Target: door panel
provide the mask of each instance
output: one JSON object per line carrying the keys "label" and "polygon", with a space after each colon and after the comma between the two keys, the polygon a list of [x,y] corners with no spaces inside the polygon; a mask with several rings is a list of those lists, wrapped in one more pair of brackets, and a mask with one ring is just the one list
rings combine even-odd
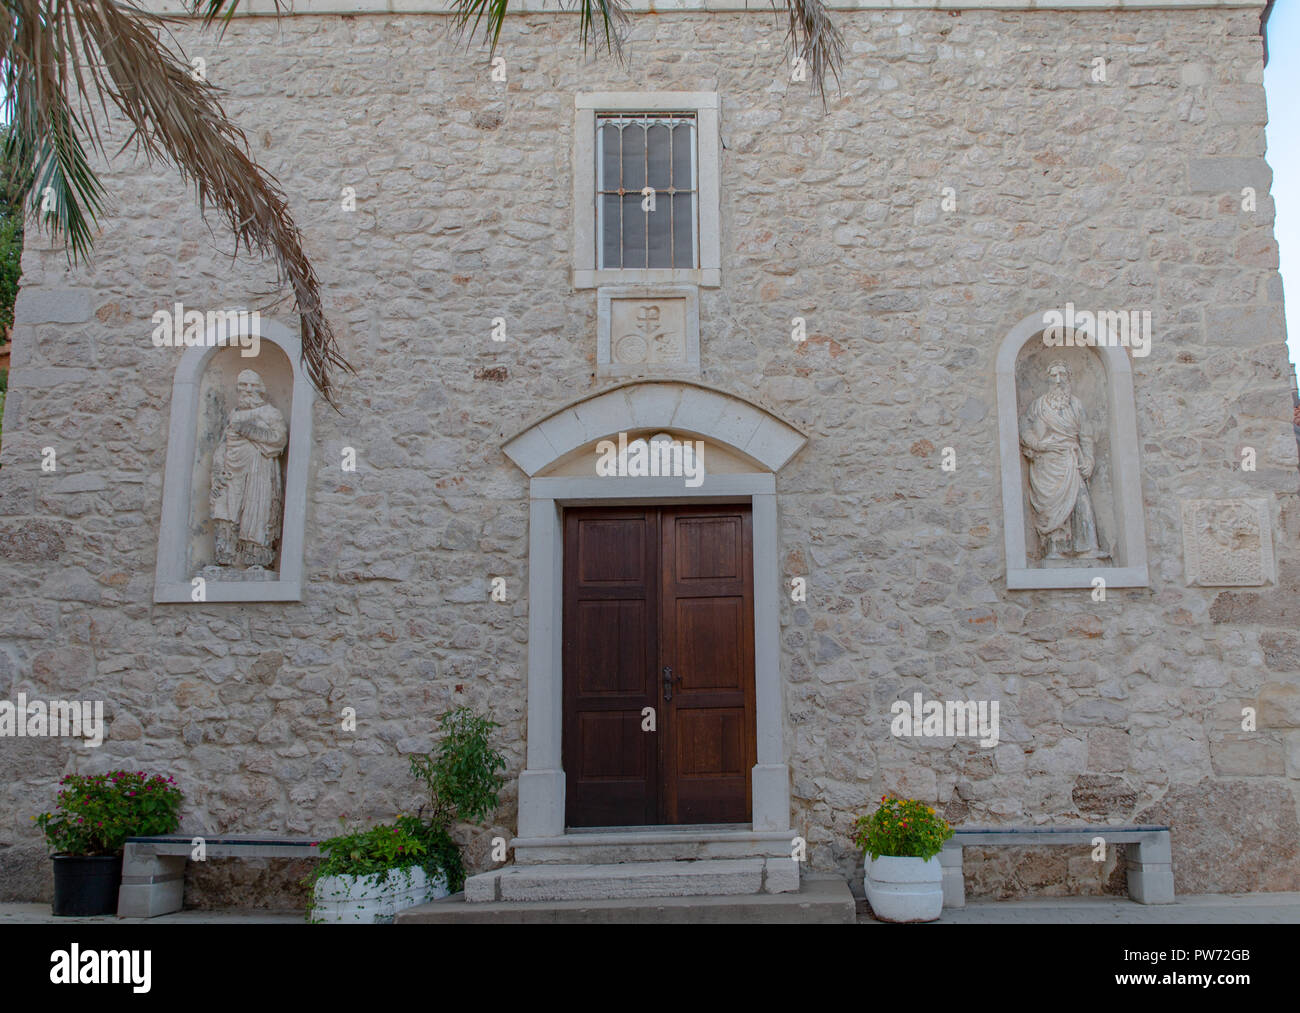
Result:
{"label": "door panel", "polygon": [[[748,505],[699,507],[584,509],[566,511],[564,597],[564,764],[567,778],[566,823],[570,826],[592,826],[743,822],[751,820],[751,770],[756,760],[755,738],[751,521]],[[655,708],[656,730],[642,730],[642,709]],[[672,670],[671,686],[664,679],[665,668]]]}
{"label": "door panel", "polygon": [[673,671],[672,699],[666,703],[667,720],[662,728],[665,823],[745,822],[751,819],[751,769],[756,760],[755,738],[752,577],[750,512],[747,506],[663,509],[661,520],[663,555],[660,662]]}
{"label": "door panel", "polygon": [[570,511],[565,518],[564,628],[563,643],[563,761],[567,776],[566,823],[570,826],[646,825],[656,822],[659,816],[657,743],[654,736],[642,731],[642,709],[657,706],[658,517],[654,511]]}

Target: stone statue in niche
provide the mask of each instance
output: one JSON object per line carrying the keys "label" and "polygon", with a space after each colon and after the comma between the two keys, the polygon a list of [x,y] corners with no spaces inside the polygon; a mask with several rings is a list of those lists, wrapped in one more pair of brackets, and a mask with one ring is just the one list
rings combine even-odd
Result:
{"label": "stone statue in niche", "polygon": [[281,532],[283,505],[283,488],[280,459],[288,443],[288,428],[279,410],[265,400],[265,386],[257,371],[243,370],[236,379],[237,403],[212,459],[210,503],[214,534],[216,564],[221,567],[243,567],[260,571],[272,565]]}
{"label": "stone statue in niche", "polygon": [[1019,426],[1021,449],[1028,461],[1029,497],[1034,523],[1044,550],[1044,560],[1109,559],[1109,552],[1102,549],[1088,485],[1095,465],[1094,440],[1082,401],[1071,393],[1069,366],[1058,358],[1047,366],[1048,390],[1033,401]]}

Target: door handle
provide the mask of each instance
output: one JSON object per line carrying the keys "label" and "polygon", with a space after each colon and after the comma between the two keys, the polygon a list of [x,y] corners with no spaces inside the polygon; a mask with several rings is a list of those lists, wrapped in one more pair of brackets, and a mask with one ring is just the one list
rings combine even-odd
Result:
{"label": "door handle", "polygon": [[671,701],[672,695],[672,668],[666,665],[663,669],[664,702]]}

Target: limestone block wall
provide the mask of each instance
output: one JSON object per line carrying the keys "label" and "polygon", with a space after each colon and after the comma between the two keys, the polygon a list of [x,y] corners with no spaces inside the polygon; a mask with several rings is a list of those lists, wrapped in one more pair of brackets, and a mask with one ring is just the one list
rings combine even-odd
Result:
{"label": "limestone block wall", "polygon": [[[294,327],[293,314],[268,299],[272,268],[230,254],[168,169],[119,160],[105,176],[112,201],[89,266],[34,241],[24,254],[0,473],[0,697],[103,699],[110,731],[98,750],[56,739],[0,739],[0,896],[48,896],[50,866],[29,818],[49,806],[62,773],[126,766],[172,773],[187,793],[186,829],[331,833],[339,820],[384,819],[417,801],[405,754],[431,747],[435,715],[462,701],[493,712],[513,778],[524,764],[527,613],[527,480],[499,448],[529,420],[609,383],[596,378],[596,291],[571,288],[573,94],[578,91],[711,90],[721,95],[723,286],[700,291],[701,380],[766,407],[809,434],[809,443],[778,477],[782,578],[807,577],[807,602],[782,601],[782,660],[796,830],[807,838],[813,868],[852,870],[848,825],[887,789],[927,800],[955,823],[1172,822],[1178,891],[1300,890],[1300,669],[1297,459],[1267,163],[1258,8],[1148,11],[837,11],[849,55],[826,107],[787,77],[780,24],[769,12],[636,15],[626,64],[580,56],[573,18],[539,13],[510,19],[501,38],[508,80],[493,83],[484,53],[451,48],[439,16],[305,16],[235,21],[224,38],[181,29],[262,163],[283,182],[324,285],[331,319],[358,376],[340,376],[341,412],[316,402],[303,602],[284,604],[153,604],[152,593],[175,351],[151,346],[151,314],[159,308],[250,306]],[[1151,588],[1090,592],[1005,590],[993,357],[1017,320],[1066,303],[1153,313],[1152,353],[1133,362]],[[1179,502],[1232,495],[1270,501],[1279,583],[1231,591],[1185,586]],[[1122,860],[1053,849],[967,860],[972,895],[1102,892],[1122,884]],[[892,737],[890,704],[913,696],[1000,702],[1000,745]],[[488,839],[514,831],[515,782],[489,829],[465,831],[472,866],[486,867]],[[508,601],[489,601],[491,577],[506,578]],[[791,317],[807,319],[808,341],[790,341]],[[1242,732],[1242,707],[1258,709],[1258,731]],[[1257,471],[1240,470],[1242,447],[1258,450]],[[357,471],[340,470],[342,447],[356,448]],[[57,471],[41,471],[42,447],[57,449]],[[507,341],[489,339],[494,317],[507,319]],[[346,706],[358,711],[356,734],[339,727]],[[956,450],[957,470],[941,470],[943,447]]]}

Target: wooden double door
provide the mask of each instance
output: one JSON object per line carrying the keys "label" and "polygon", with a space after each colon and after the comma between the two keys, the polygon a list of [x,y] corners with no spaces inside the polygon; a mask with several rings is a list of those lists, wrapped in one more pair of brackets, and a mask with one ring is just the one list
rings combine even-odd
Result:
{"label": "wooden double door", "polygon": [[566,776],[566,825],[575,827],[747,822],[751,821],[751,770],[756,761],[754,666],[752,524],[749,505],[688,507],[570,509],[564,514],[563,759]]}

